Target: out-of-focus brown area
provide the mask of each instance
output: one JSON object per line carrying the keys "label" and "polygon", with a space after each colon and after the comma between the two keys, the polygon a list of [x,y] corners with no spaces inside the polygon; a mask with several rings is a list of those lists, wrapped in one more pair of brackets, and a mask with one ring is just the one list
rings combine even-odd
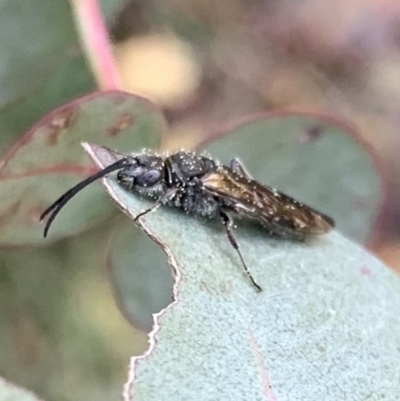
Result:
{"label": "out-of-focus brown area", "polygon": [[393,255],[399,252],[398,240],[400,232],[400,187],[399,183],[400,163],[400,3],[395,0],[358,0],[248,1],[244,0],[200,1],[141,2],[136,0],[129,3],[112,28],[113,36],[116,40],[115,53],[126,88],[149,97],[164,108],[171,126],[171,130],[163,145],[168,148],[190,147],[214,131],[220,129],[222,124],[249,113],[280,108],[326,112],[349,121],[356,126],[362,136],[383,161],[388,180],[389,204],[382,237],[373,249],[390,265],[400,269],[400,262]]}

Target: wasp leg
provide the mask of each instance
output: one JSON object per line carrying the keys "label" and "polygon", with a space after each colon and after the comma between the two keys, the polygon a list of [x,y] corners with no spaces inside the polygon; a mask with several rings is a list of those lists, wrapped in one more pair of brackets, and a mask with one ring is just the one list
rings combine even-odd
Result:
{"label": "wasp leg", "polygon": [[221,211],[220,213],[226,232],[226,233],[231,244],[238,254],[242,263],[245,272],[248,277],[258,292],[262,291],[262,289],[256,282],[252,276],[249,269],[248,268],[240,251],[239,246],[233,234],[232,227],[233,222],[229,215],[228,215],[224,212]]}
{"label": "wasp leg", "polygon": [[135,223],[136,222],[145,215],[156,210],[160,205],[164,204],[173,199],[179,189],[175,188],[165,193],[150,207],[137,215],[134,219]]}
{"label": "wasp leg", "polygon": [[249,179],[253,179],[251,175],[248,172],[241,161],[239,159],[235,158],[233,158],[232,160],[231,158],[230,166],[232,170],[236,173],[241,175]]}

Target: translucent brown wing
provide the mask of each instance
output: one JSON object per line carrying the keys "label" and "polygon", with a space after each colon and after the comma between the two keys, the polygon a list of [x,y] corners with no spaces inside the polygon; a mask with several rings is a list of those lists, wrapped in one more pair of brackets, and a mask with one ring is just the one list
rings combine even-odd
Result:
{"label": "translucent brown wing", "polygon": [[256,181],[243,176],[234,172],[230,169],[226,167],[221,167],[216,172],[212,172],[204,176],[201,180],[205,191],[214,196],[218,197],[222,204],[229,210],[258,221],[274,234],[283,237],[302,238],[308,235],[314,235],[328,233],[334,226],[334,222],[331,218],[300,202],[272,188],[262,185]]}

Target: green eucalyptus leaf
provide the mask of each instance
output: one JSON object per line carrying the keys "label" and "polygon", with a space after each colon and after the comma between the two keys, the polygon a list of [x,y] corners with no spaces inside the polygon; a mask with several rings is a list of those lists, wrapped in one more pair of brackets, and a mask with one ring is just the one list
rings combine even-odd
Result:
{"label": "green eucalyptus leaf", "polygon": [[0,5],[0,52],[3,56],[0,71],[0,105],[7,103],[29,92],[34,88],[60,65],[68,59],[78,42],[69,4],[64,0],[54,0],[50,2],[42,0],[31,0],[27,2],[23,0],[3,0]]}
{"label": "green eucalyptus leaf", "polygon": [[107,270],[114,289],[114,294],[118,300],[119,307],[134,327],[147,332],[151,331],[153,324],[153,314],[158,312],[172,302],[172,292],[173,278],[164,252],[135,225],[130,221],[120,225],[116,231],[112,232],[107,251]]}
{"label": "green eucalyptus leaf", "polygon": [[4,153],[11,142],[22,135],[32,124],[45,114],[64,103],[95,89],[95,84],[90,71],[84,60],[71,10],[70,4],[64,0],[32,0],[27,2],[23,0],[3,0],[0,5],[0,52],[1,56],[0,69],[0,155]]}
{"label": "green eucalyptus leaf", "polygon": [[[139,225],[166,252],[176,280],[174,287],[175,302],[155,316],[155,325],[150,337],[150,350],[145,356],[132,358],[128,381],[125,387],[125,399],[144,400],[224,400],[335,401],[342,398],[348,401],[371,400],[397,400],[400,396],[400,316],[400,279],[368,252],[335,232],[304,242],[295,242],[269,238],[263,230],[239,225],[235,234],[252,273],[264,290],[258,294],[246,278],[236,253],[230,245],[220,224],[201,221],[172,209],[160,208],[155,212],[142,218]],[[132,218],[149,206],[148,202],[123,190],[112,176],[103,180],[108,192],[126,214]],[[105,167],[120,156],[106,149],[92,145],[84,145],[87,151],[100,167]],[[131,251],[132,269],[135,269],[135,242],[126,251],[126,258]]]}
{"label": "green eucalyptus leaf", "polygon": [[[42,211],[60,196],[65,191],[96,170],[79,145],[82,140],[92,140],[122,150],[157,146],[164,122],[163,118],[156,108],[144,99],[127,93],[116,91],[98,92],[98,93],[78,99],[57,109],[37,123],[0,161],[0,224],[2,228],[0,235],[0,243],[9,245],[36,244],[44,243],[42,236],[43,225],[39,225],[39,217]],[[111,216],[115,210],[106,197],[101,195],[101,188],[97,185],[92,185],[69,204],[59,215],[49,236],[50,240],[55,240],[81,232]]]}
{"label": "green eucalyptus leaf", "polygon": [[[45,114],[67,102],[95,90],[96,85],[77,34],[77,24],[74,18],[70,2],[63,0],[3,0],[0,4],[0,52],[2,56],[0,64],[0,155],[4,153],[12,141],[19,137],[34,123]],[[103,14],[110,20],[123,3],[123,0],[101,0],[100,4]],[[96,10],[95,1],[87,10]]]}
{"label": "green eucalyptus leaf", "polygon": [[376,158],[362,142],[352,128],[331,119],[316,116],[290,113],[259,115],[232,127],[199,147],[228,165],[231,158],[236,157],[242,161],[252,176],[263,184],[273,187],[333,217],[339,230],[347,236],[359,242],[365,242],[376,228],[375,224],[382,208],[384,193],[382,172],[377,169]]}
{"label": "green eucalyptus leaf", "polygon": [[58,69],[47,76],[45,81],[31,92],[0,108],[0,155],[5,154],[13,141],[18,138],[43,116],[67,102],[82,96],[95,89],[95,84],[90,72],[82,55],[77,54],[60,65]]}

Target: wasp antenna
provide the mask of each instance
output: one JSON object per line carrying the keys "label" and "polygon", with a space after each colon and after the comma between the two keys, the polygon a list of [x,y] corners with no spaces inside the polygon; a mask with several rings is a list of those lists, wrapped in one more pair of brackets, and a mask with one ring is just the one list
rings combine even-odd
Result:
{"label": "wasp antenna", "polygon": [[65,193],[58,199],[49,207],[44,211],[40,217],[40,222],[50,213],[51,213],[49,218],[46,223],[44,230],[44,237],[47,237],[48,232],[51,225],[57,215],[66,203],[80,191],[84,188],[98,179],[103,177],[108,174],[112,172],[120,169],[128,163],[128,159],[124,158],[110,165],[82,181],[72,188]]}

